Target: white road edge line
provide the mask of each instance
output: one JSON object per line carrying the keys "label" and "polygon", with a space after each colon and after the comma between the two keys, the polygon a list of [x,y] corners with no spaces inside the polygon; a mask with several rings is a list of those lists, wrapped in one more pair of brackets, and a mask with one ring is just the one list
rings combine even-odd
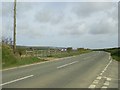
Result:
{"label": "white road edge line", "polygon": [[62,65],[56,68],[59,69],[65,67],[69,65],[71,65],[77,63],[79,61],[75,61],[67,64]]}
{"label": "white road edge line", "polygon": [[112,59],[104,69],[104,71],[107,69],[110,64],[111,64],[112,61]]}
{"label": "white road edge line", "polygon": [[112,60],[110,60],[110,61],[106,66],[102,72],[99,74],[101,75],[106,71],[108,67],[112,62]]}
{"label": "white road edge line", "polygon": [[0,85],[1,86],[5,85],[19,81],[25,79],[29,78],[34,76],[35,75],[31,75],[27,76],[14,80],[1,84]]}

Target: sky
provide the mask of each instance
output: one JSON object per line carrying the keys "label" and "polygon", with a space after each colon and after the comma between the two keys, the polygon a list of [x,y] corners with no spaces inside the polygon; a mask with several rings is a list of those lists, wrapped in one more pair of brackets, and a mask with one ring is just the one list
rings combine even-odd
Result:
{"label": "sky", "polygon": [[[117,47],[118,45],[118,3],[116,2],[17,2],[17,45],[32,46],[47,46],[64,47],[68,47],[79,48],[77,47],[84,48],[104,48]],[[3,2],[2,5],[2,15],[0,15],[1,18],[2,16],[2,23],[0,23],[2,27],[2,36],[5,37],[9,37],[13,38],[13,2]]]}

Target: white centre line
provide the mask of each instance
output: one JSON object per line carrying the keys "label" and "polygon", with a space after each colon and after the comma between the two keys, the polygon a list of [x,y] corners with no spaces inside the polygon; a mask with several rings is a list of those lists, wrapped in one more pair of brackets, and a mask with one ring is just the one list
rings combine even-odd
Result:
{"label": "white centre line", "polygon": [[65,67],[69,65],[71,65],[77,63],[79,61],[75,61],[67,64],[62,65],[56,68],[59,69]]}
{"label": "white centre line", "polygon": [[1,84],[0,85],[1,86],[5,85],[19,81],[25,79],[29,78],[34,76],[35,75],[31,75],[27,76],[14,80]]}

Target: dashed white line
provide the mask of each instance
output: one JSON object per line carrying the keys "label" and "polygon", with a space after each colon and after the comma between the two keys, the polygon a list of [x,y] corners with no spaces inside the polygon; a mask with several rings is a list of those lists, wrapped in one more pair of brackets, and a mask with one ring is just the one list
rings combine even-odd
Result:
{"label": "dashed white line", "polygon": [[111,78],[107,78],[107,81],[111,81]]}
{"label": "dashed white line", "polygon": [[97,86],[95,85],[90,85],[89,88],[95,88]]}
{"label": "dashed white line", "polygon": [[102,76],[102,73],[99,74]]}
{"label": "dashed white line", "polygon": [[1,86],[5,85],[19,81],[25,79],[29,78],[34,76],[35,75],[31,75],[27,76],[14,80],[1,84],[0,85]]}
{"label": "dashed white line", "polygon": [[98,84],[99,80],[95,80],[94,79],[93,84]]}
{"label": "dashed white line", "polygon": [[103,84],[107,86],[109,85],[109,81],[107,81]]}
{"label": "dashed white line", "polygon": [[62,65],[56,68],[59,69],[65,67],[69,65],[71,65],[77,63],[79,61],[75,61],[67,64]]}
{"label": "dashed white line", "polygon": [[102,88],[108,88],[106,86],[102,86]]}
{"label": "dashed white line", "polygon": [[96,79],[100,80],[102,77],[100,76],[99,75]]}

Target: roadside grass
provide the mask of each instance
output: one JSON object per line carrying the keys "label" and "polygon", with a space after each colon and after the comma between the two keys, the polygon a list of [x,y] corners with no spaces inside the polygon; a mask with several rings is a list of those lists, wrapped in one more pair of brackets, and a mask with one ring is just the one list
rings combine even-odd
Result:
{"label": "roadside grass", "polygon": [[27,57],[21,58],[18,54],[14,55],[12,49],[11,50],[10,46],[6,45],[2,45],[2,67],[3,69],[8,68],[19,66],[24,65],[35,63],[39,62],[46,61],[45,59],[40,59],[36,57]]}
{"label": "roadside grass", "polygon": [[52,54],[47,56],[48,57],[60,58],[72,56],[79,55],[85,53],[91,52],[91,50],[87,50],[83,51],[77,51],[65,52]]}
{"label": "roadside grass", "polygon": [[118,48],[117,50],[111,51],[111,54],[112,58],[120,62],[120,50]]}
{"label": "roadside grass", "polygon": [[105,51],[111,53],[112,58],[115,60],[120,62],[120,47],[116,48],[112,48],[106,49],[100,49],[97,51],[103,50],[101,51]]}
{"label": "roadside grass", "polygon": [[16,59],[18,60],[14,63],[5,64],[1,67],[4,69],[8,68],[21,66],[24,65],[36,63],[46,61],[45,59],[40,59],[36,57],[26,57],[22,58]]}
{"label": "roadside grass", "polygon": [[35,63],[39,62],[46,61],[45,59],[40,59],[36,57],[25,57],[20,59],[19,59],[17,63],[17,66],[29,64]]}
{"label": "roadside grass", "polygon": [[120,49],[118,48],[114,49],[111,49],[105,50],[110,53],[111,53],[112,58],[116,60],[116,61],[120,61]]}
{"label": "roadside grass", "polygon": [[47,56],[42,57],[32,56],[24,57],[20,57],[19,53],[17,53],[14,55],[12,50],[10,46],[8,45],[2,45],[2,68],[4,69],[8,68],[17,67],[19,66],[31,64],[45,61],[52,60],[56,58],[60,58],[72,56],[76,55],[80,55],[81,54],[90,52],[92,50],[88,50],[76,51],[65,52],[59,53],[61,52],[57,53],[51,54]]}
{"label": "roadside grass", "polygon": [[17,57],[15,57],[15,56],[12,52],[11,48],[7,45],[2,45],[2,66],[3,68],[6,67],[14,65],[17,61]]}

